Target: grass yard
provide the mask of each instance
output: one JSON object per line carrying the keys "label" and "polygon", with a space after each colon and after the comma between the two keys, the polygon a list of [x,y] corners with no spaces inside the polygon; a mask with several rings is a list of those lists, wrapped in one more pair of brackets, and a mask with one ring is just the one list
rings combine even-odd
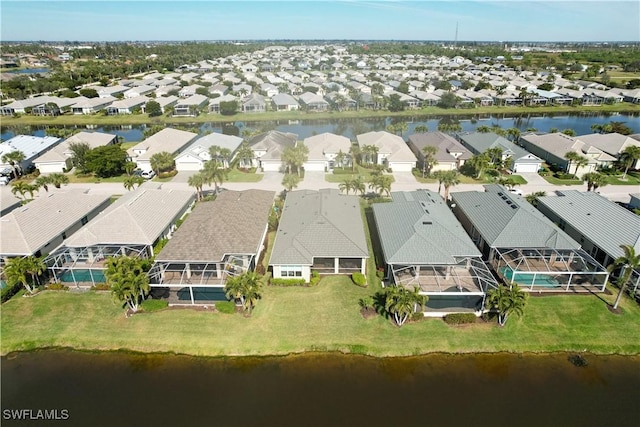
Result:
{"label": "grass yard", "polygon": [[585,183],[581,180],[575,179],[564,180],[566,179],[560,179],[553,176],[543,176],[544,179],[551,184],[556,185],[564,185],[568,186],[573,185],[581,185]]}
{"label": "grass yard", "polygon": [[81,176],[71,173],[65,174],[69,179],[69,183],[87,183],[116,182],[123,183],[127,175],[125,174],[119,176],[104,178],[100,178],[95,176],[91,174],[85,176]]}
{"label": "grass yard", "polygon": [[[359,314],[358,299],[374,291],[354,286],[348,277],[326,277],[316,287],[266,287],[252,317],[182,309],[171,309],[125,318],[123,310],[113,302],[109,294],[46,291],[33,298],[15,297],[2,306],[2,353],[48,347],[70,347],[89,350],[123,349],[146,352],[172,352],[196,355],[271,355],[310,351],[336,351],[384,356],[401,356],[437,352],[485,352],[512,351],[516,352],[587,351],[597,353],[639,354],[640,350],[637,327],[640,322],[640,308],[627,298],[622,302],[623,314],[618,316],[610,313],[605,304],[598,296],[560,296],[531,298],[523,319],[511,318],[504,329],[487,323],[468,327],[449,327],[440,319],[427,319],[398,328],[381,316],[366,320]],[[612,302],[614,295],[605,297]]]}
{"label": "grass yard", "polygon": [[228,171],[226,182],[258,182],[262,180],[263,176],[262,174],[250,173],[241,171],[235,168],[233,168]]}
{"label": "grass yard", "polygon": [[[325,174],[325,181],[332,183],[340,183],[347,179],[351,179],[357,176],[361,176],[365,181],[368,181],[374,169],[370,169],[357,165],[355,172],[351,173],[337,174],[333,173],[329,173]],[[392,183],[395,181],[392,174],[386,174],[392,176]],[[351,170],[351,168],[346,168],[347,170]]]}
{"label": "grass yard", "polygon": [[607,180],[609,185],[640,185],[640,172],[631,172],[627,174],[624,180],[622,180],[622,174],[618,175],[608,175]]}

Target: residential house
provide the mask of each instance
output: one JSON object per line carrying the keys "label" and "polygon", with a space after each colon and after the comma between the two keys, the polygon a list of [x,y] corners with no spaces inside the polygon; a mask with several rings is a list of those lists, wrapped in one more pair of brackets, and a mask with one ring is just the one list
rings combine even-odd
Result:
{"label": "residential house", "polygon": [[222,191],[214,201],[201,202],[197,205],[165,246],[155,257],[155,263],[149,273],[152,298],[166,297],[170,304],[208,304],[221,300],[226,301],[224,289],[227,279],[254,269],[267,243],[268,219],[274,200],[275,192],[254,189],[243,191]]}
{"label": "residential house", "polygon": [[251,93],[251,94],[241,99],[241,111],[245,113],[258,113],[266,111],[266,105],[265,98],[263,95],[256,93]]}
{"label": "residential house", "polygon": [[604,291],[608,278],[608,272],[574,240],[524,199],[499,185],[484,185],[485,192],[470,191],[452,193],[452,207],[454,213],[492,268],[504,282],[510,284],[517,283],[525,290],[541,292],[599,292]]}
{"label": "residential house", "polygon": [[[617,133],[605,133],[607,134],[592,133],[576,137],[581,141],[592,147],[594,147],[615,158],[618,160],[625,149],[630,146],[640,147],[640,142],[630,136],[624,135]],[[631,166],[632,169],[640,169],[640,159],[637,159]]]}
{"label": "residential house", "polygon": [[524,149],[503,137],[492,132],[484,133],[479,132],[467,133],[457,133],[458,140],[474,154],[480,154],[485,152],[490,149],[498,149],[502,150],[502,158],[501,160],[505,162],[505,166],[510,169],[513,173],[537,173],[541,168],[543,163],[542,159],[528,152]]}
{"label": "residential house", "polygon": [[351,141],[346,137],[329,133],[322,133],[322,134],[311,136],[304,139],[304,145],[308,147],[309,151],[308,158],[303,167],[305,171],[331,171],[335,165],[335,159],[340,151],[348,158],[351,146]]}
{"label": "residential house", "polygon": [[300,95],[298,99],[302,107],[307,111],[327,111],[329,108],[329,103],[321,96],[311,92],[305,92]]}
{"label": "residential house", "polygon": [[147,95],[155,91],[157,87],[146,85],[139,86],[133,87],[128,90],[124,92],[124,99],[140,97]]}
{"label": "residential house", "polygon": [[[5,155],[17,151],[22,152],[25,156],[24,160],[18,165],[21,170],[25,171],[33,165],[34,160],[60,143],[63,139],[50,136],[40,137],[28,135],[17,135],[6,141],[0,143],[0,158]],[[0,169],[12,166],[8,163],[2,163],[0,160]]]}
{"label": "residential house", "polygon": [[273,106],[276,111],[294,111],[299,109],[299,105],[297,101],[291,95],[284,93],[279,93],[274,95],[272,99]]}
{"label": "residential house", "polygon": [[212,146],[216,146],[227,149],[231,152],[230,158],[223,161],[225,163],[225,167],[229,167],[229,163],[233,160],[237,151],[243,140],[242,138],[235,136],[216,133],[212,133],[196,139],[175,158],[176,170],[181,171],[198,171],[203,169],[205,162],[211,160],[209,150]]}
{"label": "residential house", "polygon": [[212,113],[220,113],[220,104],[224,102],[238,101],[238,98],[234,96],[229,94],[230,95],[225,95],[214,98],[209,101],[209,112]]}
{"label": "residential house", "polygon": [[61,173],[70,170],[72,166],[73,151],[71,149],[71,144],[87,144],[90,149],[117,143],[118,139],[117,135],[98,132],[90,132],[82,131],[70,137],[38,157],[32,161],[41,174],[52,173]]}
{"label": "residential house", "polygon": [[145,171],[151,171],[150,159],[154,154],[162,152],[168,152],[174,155],[181,153],[184,148],[197,138],[198,134],[190,132],[169,128],[165,128],[127,150],[130,160],[136,163],[139,168]]}
{"label": "residential house", "polygon": [[402,286],[411,289],[418,289],[421,294],[428,296],[425,311],[428,315],[442,316],[456,312],[473,312],[479,315],[483,312],[485,299],[487,291],[497,287],[497,283],[482,259],[481,254],[441,197],[437,193],[427,190],[418,190],[410,192],[392,192],[392,203],[379,203],[373,205],[373,214],[386,268],[386,282],[391,285]]}
{"label": "residential house", "polygon": [[117,98],[113,97],[83,98],[84,99],[74,98],[76,101],[76,103],[72,105],[71,109],[73,114],[95,114],[104,109],[110,106],[113,102],[117,101]]}
{"label": "residential house", "polygon": [[382,165],[393,170],[393,172],[411,172],[416,166],[417,158],[402,138],[398,136],[385,131],[373,131],[357,135],[357,141],[361,150],[367,146],[374,146],[377,151],[375,154],[375,163]]}
{"label": "residential house", "polygon": [[120,100],[115,101],[109,105],[106,109],[108,115],[131,114],[138,110],[141,111],[143,107],[150,99],[145,96],[137,96],[135,97],[127,98]]}
{"label": "residential house", "polygon": [[442,132],[428,132],[412,134],[408,138],[408,145],[417,158],[423,171],[428,171],[424,162],[425,158],[424,150],[428,145],[437,148],[434,157],[437,163],[431,167],[431,172],[438,171],[458,170],[468,160],[472,157],[472,153],[455,139],[451,136]]}
{"label": "residential house", "polygon": [[[160,105],[161,112],[164,114],[169,108],[173,108],[177,103],[179,99],[176,95],[169,96],[159,96],[153,99],[152,100]],[[143,113],[146,113],[146,103],[142,108]]]}
{"label": "residential house", "polygon": [[154,254],[153,247],[161,240],[170,237],[175,230],[177,221],[185,216],[193,204],[195,196],[193,191],[165,190],[145,185],[133,191],[127,192],[69,238],[44,260],[55,281],[67,284],[73,284],[77,287],[90,287],[105,282],[104,274],[106,259],[113,256],[127,256],[143,258],[151,258]]}
{"label": "residential house", "polygon": [[264,172],[271,171],[277,172],[284,169],[284,165],[281,159],[282,154],[284,150],[290,147],[295,147],[297,143],[297,135],[292,133],[286,133],[274,130],[257,135],[248,140],[247,143],[253,152],[254,156],[252,163],[253,167],[261,168]]}
{"label": "residential house", "polygon": [[[528,133],[521,136],[519,143],[526,150],[544,160],[551,165],[555,165],[569,173],[573,173],[578,176],[594,171],[599,167],[609,165],[617,159],[594,146],[586,143],[578,138],[571,137],[562,133],[542,134]],[[565,157],[568,152],[574,152],[587,159],[587,165],[577,167],[571,164]]]}
{"label": "residential house", "polygon": [[198,89],[204,88],[205,87],[197,84],[192,84],[192,85],[181,87],[178,93],[178,94],[180,98],[187,98],[196,95]]}
{"label": "residential house", "polygon": [[173,116],[188,116],[193,117],[197,116],[199,112],[206,106],[210,99],[204,95],[196,94],[186,98],[180,99],[175,105],[173,111]]}
{"label": "residential house", "polygon": [[96,216],[109,205],[110,196],[103,194],[91,194],[85,190],[76,189],[52,192],[38,198],[0,218],[0,258],[5,259],[16,257],[34,256],[38,257],[47,255]]}
{"label": "residential house", "polygon": [[300,278],[309,283],[313,270],[320,274],[351,274],[355,272],[366,273],[366,261],[369,256],[358,196],[341,195],[337,189],[323,189],[318,191],[308,190],[291,191],[287,194],[269,263],[272,269],[274,278]]}

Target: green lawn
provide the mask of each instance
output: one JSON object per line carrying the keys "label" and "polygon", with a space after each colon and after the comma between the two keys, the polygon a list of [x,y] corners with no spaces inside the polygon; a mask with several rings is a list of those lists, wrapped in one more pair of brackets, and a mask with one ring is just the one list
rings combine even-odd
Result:
{"label": "green lawn", "polygon": [[69,179],[69,183],[90,183],[113,182],[118,182],[123,183],[127,175],[125,174],[119,176],[104,178],[95,177],[95,176],[91,174],[86,176],[79,176],[72,173],[65,174]]}
{"label": "green lawn", "polygon": [[234,168],[233,168],[228,171],[226,182],[258,182],[262,180],[263,176],[262,174],[258,174],[254,173],[244,172]]}
{"label": "green lawn", "polygon": [[[459,173],[459,179],[461,184],[488,184],[497,182],[493,176],[485,174],[481,179],[477,179],[474,177],[467,176]],[[419,183],[438,183],[437,179],[428,177],[422,178],[421,172],[417,172],[419,173],[414,173],[414,176]],[[518,185],[523,185],[528,183],[522,176],[518,175],[503,175],[508,178],[512,178]]]}
{"label": "green lawn", "polygon": [[[370,169],[357,165],[354,173],[343,174],[339,174],[329,173],[325,174],[325,181],[333,183],[340,183],[347,179],[351,179],[357,176],[361,176],[366,182],[370,177],[372,172],[374,172],[374,169]],[[392,174],[392,183],[394,181]],[[348,171],[352,168],[347,168]]]}
{"label": "green lawn", "polygon": [[307,351],[336,351],[364,353],[379,356],[398,356],[437,352],[486,352],[507,351],[524,352],[579,351],[585,350],[596,353],[639,354],[640,350],[637,327],[640,322],[640,308],[630,300],[623,300],[623,315],[612,315],[598,296],[560,296],[531,298],[524,317],[520,319],[511,318],[504,329],[487,323],[468,327],[449,327],[440,319],[428,319],[399,328],[380,316],[366,320],[359,314],[358,299],[374,291],[357,287],[347,277],[328,277],[312,288],[286,287],[266,287],[252,317],[183,309],[167,310],[125,318],[123,310],[106,294],[46,291],[33,298],[16,297],[2,305],[2,353],[48,347],[68,347],[91,350],[123,349],[147,352],[172,352],[199,355],[251,355],[282,354]]}
{"label": "green lawn", "polygon": [[631,172],[627,174],[624,180],[622,180],[622,174],[618,175],[608,175],[608,185],[640,185],[640,172]]}
{"label": "green lawn", "polygon": [[551,184],[556,185],[581,185],[585,183],[581,180],[575,179],[566,180],[564,179],[560,179],[552,176],[543,176],[544,179]]}

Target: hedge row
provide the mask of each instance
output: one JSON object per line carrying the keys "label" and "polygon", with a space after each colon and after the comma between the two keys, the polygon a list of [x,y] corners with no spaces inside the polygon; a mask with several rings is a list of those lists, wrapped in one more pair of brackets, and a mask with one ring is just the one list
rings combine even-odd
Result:
{"label": "hedge row", "polygon": [[453,313],[445,316],[444,319],[445,323],[452,325],[468,324],[477,322],[477,316],[473,313]]}

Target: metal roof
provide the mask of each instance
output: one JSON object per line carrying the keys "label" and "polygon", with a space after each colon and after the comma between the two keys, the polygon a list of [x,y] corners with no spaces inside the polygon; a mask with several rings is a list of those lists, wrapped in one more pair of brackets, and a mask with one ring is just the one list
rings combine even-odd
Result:
{"label": "metal roof", "polygon": [[547,196],[538,198],[538,202],[543,213],[547,209],[555,214],[614,259],[624,255],[620,245],[626,244],[634,246],[636,251],[640,251],[640,216],[636,215],[624,208],[594,192],[580,192],[576,190],[563,190],[557,192],[559,196]]}
{"label": "metal roof", "polygon": [[70,148],[70,144],[88,144],[91,149],[106,145],[117,139],[117,135],[99,132],[90,132],[82,131],[70,137],[50,150],[46,152],[34,160],[34,163],[39,163],[61,161],[65,161],[73,155],[73,153]]}
{"label": "metal roof", "polygon": [[271,208],[274,201],[275,192],[260,190],[248,190],[244,191],[222,191],[214,201],[198,203],[194,209],[161,252],[156,256],[156,260],[161,262],[198,261],[207,262],[222,261],[226,254],[256,254],[261,244],[266,229]]}
{"label": "metal roof", "polygon": [[[109,196],[102,194],[88,194],[86,190],[75,189],[75,190],[51,192],[45,196],[41,196],[21,207],[14,210],[0,219],[0,255],[31,255],[40,250],[86,216],[98,208],[106,206]],[[53,250],[54,246],[48,249]]]}
{"label": "metal roof", "polygon": [[453,214],[438,193],[427,190],[418,190],[410,192],[396,192],[392,193],[393,202],[373,204],[373,210],[386,264],[434,265],[457,264],[456,258],[465,257],[481,257],[480,253]]}
{"label": "metal roof", "polygon": [[454,212],[458,209],[462,211],[489,246],[503,248],[529,248],[579,249],[580,245],[571,238],[523,198],[507,191],[503,186],[493,184],[483,186],[487,190],[483,192],[472,191],[451,193],[452,203],[456,205]]}
{"label": "metal roof", "polygon": [[[477,153],[482,153],[491,148],[499,148],[503,150],[503,155],[507,154],[512,157],[514,161],[523,158],[529,157],[533,155],[521,147],[501,136],[491,132],[485,133],[476,132],[472,133],[461,133],[457,135],[461,139],[462,143],[469,147]],[[539,162],[542,159],[536,158]]]}
{"label": "metal roof", "polygon": [[318,191],[306,190],[288,192],[277,232],[269,265],[312,265],[314,257],[331,257],[368,258],[368,250],[358,196],[341,195],[337,189],[322,189]]}
{"label": "metal roof", "polygon": [[0,144],[0,157],[6,154],[16,151],[22,152],[25,156],[25,160],[31,159],[48,150],[63,140],[60,138],[48,136],[42,137],[27,135],[18,135]]}

